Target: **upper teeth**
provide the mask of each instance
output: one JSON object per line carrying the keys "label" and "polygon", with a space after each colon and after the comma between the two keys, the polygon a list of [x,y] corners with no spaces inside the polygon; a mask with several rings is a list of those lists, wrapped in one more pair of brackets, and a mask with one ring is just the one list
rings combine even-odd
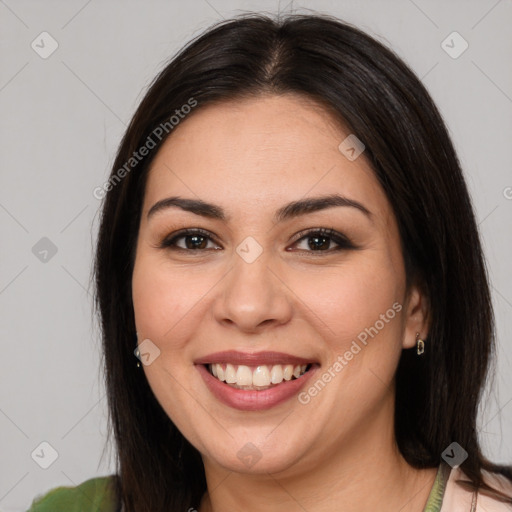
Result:
{"label": "upper teeth", "polygon": [[307,365],[271,365],[273,366],[262,365],[251,367],[243,365],[221,364],[209,364],[209,369],[212,374],[220,380],[230,384],[234,384],[238,386],[248,387],[257,386],[257,387],[268,386],[272,384],[279,384],[284,380],[289,381],[293,377],[297,378],[306,372]]}

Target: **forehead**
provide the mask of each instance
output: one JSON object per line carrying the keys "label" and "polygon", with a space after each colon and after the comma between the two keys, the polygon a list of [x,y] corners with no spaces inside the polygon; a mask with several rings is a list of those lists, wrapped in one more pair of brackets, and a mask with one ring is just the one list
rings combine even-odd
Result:
{"label": "forehead", "polygon": [[372,169],[363,154],[354,161],[349,160],[338,147],[350,134],[350,130],[319,104],[302,96],[288,94],[279,96],[264,96],[199,107],[179,124],[161,147],[149,171],[144,208],[146,213],[153,203],[171,194],[199,198],[222,204],[226,210],[235,212],[239,207],[262,210],[274,203],[276,207],[285,202],[312,195],[319,195],[337,192],[357,200],[371,202],[374,209],[388,210],[389,206]]}

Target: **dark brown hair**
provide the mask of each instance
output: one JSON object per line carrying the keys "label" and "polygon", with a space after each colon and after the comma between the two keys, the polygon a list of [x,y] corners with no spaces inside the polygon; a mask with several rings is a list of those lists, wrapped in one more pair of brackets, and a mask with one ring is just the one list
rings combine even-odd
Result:
{"label": "dark brown hair", "polygon": [[[394,210],[400,233],[408,283],[420,283],[429,301],[431,327],[422,359],[404,349],[397,371],[395,428],[398,447],[409,464],[417,468],[438,467],[442,452],[455,440],[469,453],[462,467],[473,487],[485,489],[481,469],[498,472],[512,479],[512,469],[491,464],[480,451],[476,426],[477,410],[494,347],[494,322],[486,270],[471,202],[454,148],[442,118],[426,90],[414,73],[391,51],[358,29],[326,15],[291,15],[279,20],[259,14],[251,14],[218,23],[181,50],[154,80],[136,112],[120,145],[111,175],[112,179],[140,147],[144,146],[155,131],[192,98],[198,103],[191,115],[208,104],[264,94],[298,93],[321,104],[345,124],[366,145],[365,154]],[[137,371],[133,352],[136,343],[131,284],[140,217],[149,167],[165,137],[160,140],[123,178],[112,182],[104,199],[95,263],[96,306],[101,318],[106,380],[111,425],[117,446],[117,492],[127,512],[183,511],[198,506],[207,487],[200,453],[184,438],[158,403],[142,371]]]}

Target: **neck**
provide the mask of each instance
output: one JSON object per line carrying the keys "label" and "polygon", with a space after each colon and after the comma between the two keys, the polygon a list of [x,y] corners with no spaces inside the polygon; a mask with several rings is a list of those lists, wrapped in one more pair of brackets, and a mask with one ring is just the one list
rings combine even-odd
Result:
{"label": "neck", "polygon": [[249,512],[275,512],[283,510],[317,512],[340,510],[347,512],[362,512],[368,510],[414,512],[423,511],[436,475],[436,468],[418,470],[410,466],[400,454],[395,443],[393,428],[383,429],[381,425],[392,425],[393,421],[384,421],[370,421],[365,429],[358,428],[336,451],[331,445],[325,453],[317,453],[307,461],[300,460],[286,470],[278,473],[243,474],[228,471],[210,461],[205,461],[205,471],[208,489],[200,506],[200,512],[218,512],[228,510],[243,510]]}

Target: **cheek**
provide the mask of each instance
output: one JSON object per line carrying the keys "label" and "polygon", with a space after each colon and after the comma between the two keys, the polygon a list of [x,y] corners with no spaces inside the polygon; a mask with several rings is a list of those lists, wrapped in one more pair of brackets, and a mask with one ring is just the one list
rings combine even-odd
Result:
{"label": "cheek", "polygon": [[149,365],[142,366],[144,373],[157,401],[175,424],[186,431],[189,417],[200,413],[194,401],[190,399],[190,391],[185,391],[190,363],[187,351],[187,345],[194,322],[194,308],[205,292],[195,280],[187,278],[183,273],[175,270],[171,271],[162,259],[142,251],[137,255],[132,280],[132,291],[135,320],[140,341],[150,339],[160,350],[158,357]]}
{"label": "cheek", "polygon": [[392,304],[402,301],[402,278],[391,261],[384,262],[381,255],[367,253],[363,258],[359,255],[345,265],[339,267],[328,273],[324,272],[301,279],[297,277],[297,282],[292,287],[302,299],[306,307],[317,316],[317,326],[330,342],[333,348],[341,348],[357,337],[359,333],[374,325],[379,318],[391,309],[387,317],[392,317],[393,321],[387,322],[384,331],[390,331],[389,326],[395,323],[399,333],[400,321]]}
{"label": "cheek", "polygon": [[[325,386],[328,392],[323,393],[324,385],[315,380],[305,392],[307,396],[302,398],[316,404],[317,411],[328,410],[332,421],[326,421],[328,432],[335,438],[355,427],[374,413],[389,399],[390,387],[401,352],[402,308],[402,276],[396,260],[389,260],[385,252],[375,251],[357,259],[319,279],[310,279],[302,283],[301,296],[307,297],[308,306],[318,317],[317,328],[322,330],[326,344],[326,363],[319,379],[329,381]],[[306,407],[302,412],[304,421],[308,421],[311,410]],[[352,415],[348,419],[347,410]]]}
{"label": "cheek", "polygon": [[184,273],[177,271],[169,271],[164,261],[142,254],[136,259],[132,280],[132,294],[135,319],[139,337],[149,338],[157,344],[161,349],[178,349],[184,342],[179,334],[187,323],[187,317],[197,303],[198,299],[204,294],[203,285],[196,280],[186,278]]}

